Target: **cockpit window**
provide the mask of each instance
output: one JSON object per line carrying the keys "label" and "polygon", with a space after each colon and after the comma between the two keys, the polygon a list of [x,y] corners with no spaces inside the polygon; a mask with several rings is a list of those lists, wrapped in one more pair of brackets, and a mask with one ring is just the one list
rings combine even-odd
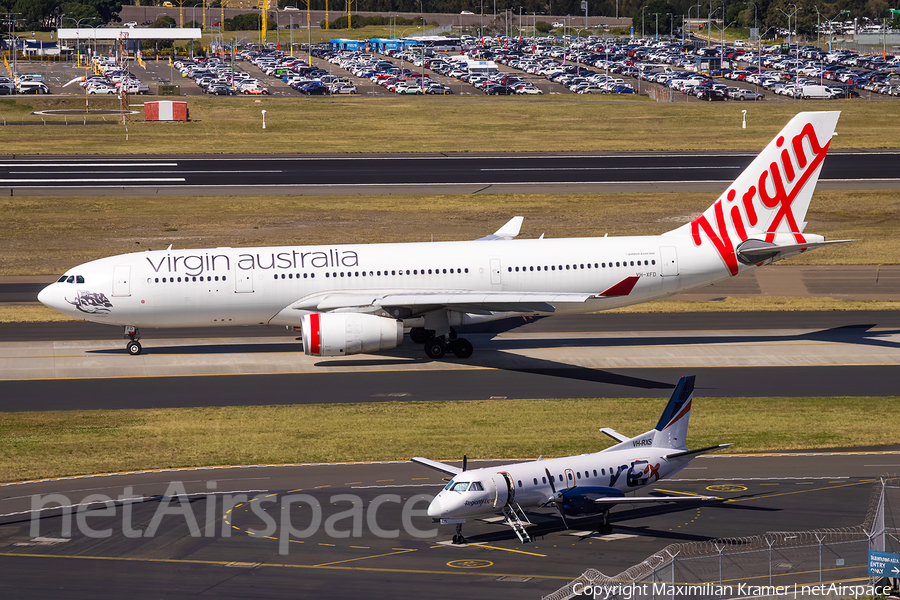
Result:
{"label": "cockpit window", "polygon": [[471,483],[468,489],[468,491],[484,491],[481,483],[476,481]]}
{"label": "cockpit window", "polygon": [[64,275],[60,277],[57,282],[61,283],[66,281],[67,277],[68,276]]}
{"label": "cockpit window", "polygon": [[445,486],[444,490],[448,490],[452,489],[455,484],[455,482],[456,481],[452,480]]}
{"label": "cockpit window", "polygon": [[456,482],[449,490],[459,492],[464,492],[468,490],[469,486],[469,482]]}
{"label": "cockpit window", "polygon": [[66,280],[67,283],[74,283],[75,278],[73,277],[75,276],[68,276]]}
{"label": "cockpit window", "polygon": [[85,282],[84,277],[79,275],[80,276],[76,276],[76,283],[80,284],[84,284]]}

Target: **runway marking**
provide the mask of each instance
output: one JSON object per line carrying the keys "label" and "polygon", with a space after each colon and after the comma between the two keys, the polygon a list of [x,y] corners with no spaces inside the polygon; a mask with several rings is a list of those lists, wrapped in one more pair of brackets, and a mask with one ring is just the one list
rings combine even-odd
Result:
{"label": "runway marking", "polygon": [[330,483],[325,485],[316,486],[312,489],[320,489],[324,488],[331,487]]}
{"label": "runway marking", "polygon": [[[128,178],[98,179],[76,178],[70,179],[0,179],[0,184],[31,183],[46,183],[50,182],[57,183],[90,183],[113,182],[144,182],[148,183],[177,182],[184,182],[186,178]],[[46,186],[49,187],[60,187],[58,186]]]}
{"label": "runway marking", "polygon": [[664,492],[665,493],[678,494],[686,496],[697,497],[705,497],[704,495],[686,492],[672,490],[668,490],[660,489],[655,488],[654,491]]}
{"label": "runway marking", "polygon": [[[182,564],[192,564],[216,566],[224,566],[234,561],[217,561],[182,559],[169,559],[75,555],[62,555],[15,553],[0,553],[0,556],[8,557],[42,558],[117,561],[143,563]],[[312,565],[267,563],[260,566],[262,567],[296,569],[313,569],[391,573],[407,574],[444,575],[470,575],[464,571],[455,571],[407,569],[328,565],[322,566]],[[479,573],[479,575],[495,577],[511,576],[518,577],[529,577],[552,580],[571,581],[573,576],[543,575],[530,573],[526,575],[505,573],[491,573]],[[294,542],[298,540],[290,540]]]}
{"label": "runway marking", "polygon": [[840,485],[823,488],[818,488],[771,494],[747,498],[741,498],[729,499],[724,502],[732,503],[750,501],[787,495],[799,494],[816,491],[831,490],[837,487],[846,487],[862,485],[874,483],[876,479],[869,479],[858,482],[852,483],[847,483]]}
{"label": "runway marking", "polygon": [[0,163],[0,167],[6,168],[25,167],[39,167],[43,168],[48,167],[109,167],[113,168],[124,167],[178,167],[178,162],[154,163],[61,163]]}
{"label": "runway marking", "polygon": [[376,483],[387,482],[391,482],[395,480],[393,479],[385,479],[383,480],[376,480]]}
{"label": "runway marking", "polygon": [[624,171],[647,170],[653,171],[670,170],[704,170],[709,169],[724,170],[733,170],[745,168],[740,165],[734,165],[730,166],[651,166],[629,167],[549,167],[527,168],[483,168],[478,171],[485,172],[528,171]]}
{"label": "runway marking", "polygon": [[509,552],[541,557],[547,557],[547,555],[506,548],[498,547],[488,545],[481,543],[468,544],[477,547],[495,550],[499,550]]}

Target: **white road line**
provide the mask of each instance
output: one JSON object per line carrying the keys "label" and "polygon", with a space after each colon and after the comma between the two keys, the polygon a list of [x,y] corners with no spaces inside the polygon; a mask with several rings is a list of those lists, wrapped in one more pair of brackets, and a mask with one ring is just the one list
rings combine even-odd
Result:
{"label": "white road line", "polygon": [[479,170],[483,172],[494,171],[622,171],[645,170],[689,170],[712,169],[738,169],[745,168],[739,165],[733,166],[646,166],[624,167],[561,167],[557,168],[553,167],[543,168],[485,168]]}
{"label": "white road line", "polygon": [[[92,183],[107,182],[111,183],[122,182],[145,182],[149,183],[172,182],[184,182],[186,178],[125,178],[97,179],[80,178],[76,179],[0,179],[0,184],[19,183],[40,183],[44,184],[55,183]],[[51,185],[45,187],[60,187]]]}
{"label": "white road line", "polygon": [[179,164],[172,162],[162,163],[70,163],[51,163],[0,163],[0,167],[175,167]]}
{"label": "white road line", "polygon": [[[80,170],[76,173],[83,174],[98,173],[105,174],[143,173],[148,175],[163,174],[220,174],[243,173],[282,173],[285,171],[279,170],[223,170],[219,171],[209,170],[161,170],[148,172],[144,171],[128,170],[123,171],[103,170],[92,171],[88,170]],[[44,173],[43,171],[8,171],[10,175],[32,175]]]}

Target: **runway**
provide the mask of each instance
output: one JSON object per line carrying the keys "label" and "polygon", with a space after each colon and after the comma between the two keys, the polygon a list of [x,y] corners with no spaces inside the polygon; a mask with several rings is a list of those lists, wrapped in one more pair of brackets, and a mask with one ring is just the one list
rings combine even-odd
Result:
{"label": "runway", "polygon": [[[324,156],[241,156],[67,157],[14,157],[0,160],[0,188],[7,188],[11,196],[67,193],[75,195],[148,194],[184,195],[241,194],[312,194],[491,193],[577,192],[657,190],[678,191],[713,191],[733,180],[757,155],[748,154],[674,153],[547,155],[535,154],[467,155],[444,154]],[[824,164],[818,189],[880,189],[897,187],[896,151],[832,152]]]}
{"label": "runway", "polygon": [[[372,355],[327,358],[307,357],[294,333],[253,327],[244,332],[251,337],[210,337],[209,331],[189,330],[149,333],[144,339],[145,354],[129,357],[122,341],[98,336],[114,336],[115,329],[85,324],[2,326],[11,341],[0,342],[0,389],[3,411],[65,410],[104,408],[147,408],[260,404],[489,399],[493,398],[660,397],[684,374],[698,374],[698,388],[704,396],[896,396],[895,382],[900,378],[900,318],[895,311],[864,313],[714,313],[679,315],[590,315],[548,318],[530,322],[497,323],[494,331],[463,332],[477,348],[472,358],[433,361],[408,340],[401,348]],[[88,335],[53,335],[67,330]]]}
{"label": "runway", "polygon": [[[408,463],[221,468],[139,473],[0,486],[0,561],[4,574],[0,584],[4,598],[26,589],[29,597],[95,598],[98,585],[114,597],[146,597],[293,598],[325,595],[330,598],[393,597],[537,598],[552,591],[590,567],[612,576],[671,543],[860,524],[865,517],[873,481],[883,472],[900,467],[897,449],[864,453],[700,457],[682,473],[651,488],[669,493],[716,494],[722,502],[636,509],[624,505],[612,511],[613,534],[605,536],[590,533],[591,521],[573,519],[567,531],[550,510],[532,514],[534,542],[522,545],[505,526],[477,520],[464,525],[469,544],[457,547],[446,544],[452,532],[410,512],[404,525],[403,512],[423,508],[444,482],[436,472]],[[81,509],[86,529],[73,519],[71,536],[63,535],[62,511],[53,507],[119,498],[135,500]],[[358,529],[349,511],[357,500],[368,509]],[[839,576],[852,577],[864,567],[848,564]],[[45,511],[38,512],[48,494],[58,494]],[[318,528],[309,510],[322,512]],[[173,497],[183,492],[185,504]],[[473,467],[491,465],[473,460]],[[192,519],[198,524],[191,536]]]}

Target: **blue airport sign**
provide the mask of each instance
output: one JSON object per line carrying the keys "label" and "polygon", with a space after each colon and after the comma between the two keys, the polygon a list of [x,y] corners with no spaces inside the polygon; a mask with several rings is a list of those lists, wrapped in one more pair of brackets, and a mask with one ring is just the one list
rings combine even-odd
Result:
{"label": "blue airport sign", "polygon": [[896,578],[900,578],[900,554],[869,550],[868,571],[869,575]]}

